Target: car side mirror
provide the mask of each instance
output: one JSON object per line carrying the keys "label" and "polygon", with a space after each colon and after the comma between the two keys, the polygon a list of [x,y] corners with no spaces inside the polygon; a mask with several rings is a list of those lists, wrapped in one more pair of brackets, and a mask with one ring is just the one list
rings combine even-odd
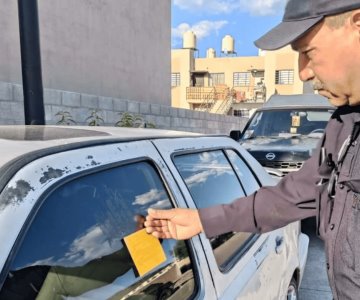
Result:
{"label": "car side mirror", "polygon": [[233,140],[238,141],[240,140],[241,135],[241,131],[239,130],[233,130],[230,132],[230,136]]}

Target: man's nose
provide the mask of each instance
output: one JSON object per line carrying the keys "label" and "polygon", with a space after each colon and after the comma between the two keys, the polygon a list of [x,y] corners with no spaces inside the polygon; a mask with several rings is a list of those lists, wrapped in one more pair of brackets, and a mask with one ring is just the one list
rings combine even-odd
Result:
{"label": "man's nose", "polygon": [[299,70],[299,76],[302,81],[306,82],[314,79],[315,75],[311,67],[310,68],[311,62],[306,56],[301,53],[300,52],[298,60]]}
{"label": "man's nose", "polygon": [[308,67],[304,67],[300,69],[299,70],[299,76],[302,81],[306,82],[314,79],[315,75],[312,69]]}

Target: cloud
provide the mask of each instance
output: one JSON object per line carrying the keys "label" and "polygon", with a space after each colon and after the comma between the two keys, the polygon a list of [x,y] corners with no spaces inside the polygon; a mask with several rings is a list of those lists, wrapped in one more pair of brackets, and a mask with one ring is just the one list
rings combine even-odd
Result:
{"label": "cloud", "polygon": [[213,178],[221,176],[225,174],[229,174],[232,175],[233,173],[232,169],[231,169],[230,165],[224,164],[213,164],[207,165],[201,164],[194,166],[193,172],[194,174],[184,179],[186,183],[189,188],[200,185],[206,182],[211,178]]}
{"label": "cloud", "polygon": [[219,30],[228,24],[228,21],[223,20],[219,21],[215,21],[203,20],[193,25],[191,25],[187,23],[182,23],[177,26],[178,27],[172,28],[172,30],[173,46],[180,45],[182,40],[183,34],[187,31],[191,30],[192,31],[196,34],[197,40],[199,40],[211,35],[215,34],[218,35]]}
{"label": "cloud", "polygon": [[58,259],[51,257],[42,260],[37,261],[31,265],[45,265],[70,267],[81,266],[90,261],[96,259],[114,252],[117,250],[122,248],[120,237],[118,240],[112,240],[110,244],[110,242],[99,226],[95,226],[88,229],[88,230],[84,235],[80,236],[73,241],[68,250],[62,258]]}
{"label": "cloud", "polygon": [[240,11],[249,13],[253,15],[260,15],[260,16],[276,14],[282,12],[287,0],[174,0],[174,5],[183,10],[194,12],[204,12],[216,15],[221,14],[228,14],[236,11]]}
{"label": "cloud", "polygon": [[238,7],[239,3],[238,2],[240,1],[236,0],[174,0],[174,5],[180,8],[180,9],[192,11],[200,11],[198,10],[209,12],[214,14],[229,13]]}
{"label": "cloud", "polygon": [[149,205],[154,202],[156,202],[155,206],[156,205],[160,205],[161,206],[165,202],[169,203],[169,200],[168,200],[164,191],[160,191],[156,189],[151,189],[149,192],[136,196],[135,201],[131,204],[136,205],[141,205],[141,206],[145,205]]}
{"label": "cloud", "polygon": [[252,15],[266,16],[267,15],[274,15],[284,11],[285,3],[286,5],[287,0],[251,0],[253,1],[245,0],[240,0],[240,9],[243,11],[248,12]]}

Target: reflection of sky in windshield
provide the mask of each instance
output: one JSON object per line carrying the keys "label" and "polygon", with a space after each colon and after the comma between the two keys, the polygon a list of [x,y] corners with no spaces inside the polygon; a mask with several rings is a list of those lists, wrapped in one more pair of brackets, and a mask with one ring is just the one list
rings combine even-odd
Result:
{"label": "reflection of sky in windshield", "polygon": [[160,179],[151,166],[146,163],[139,163],[133,165],[116,168],[80,178],[66,184],[59,188],[48,197],[38,213],[28,232],[21,249],[22,254],[17,257],[13,270],[32,265],[57,265],[67,267],[81,266],[92,260],[105,256],[120,250],[122,247],[121,238],[132,233],[136,230],[135,214],[146,214],[148,207],[170,208],[170,202]]}
{"label": "reflection of sky in windshield", "polygon": [[221,203],[228,203],[241,196],[243,196],[243,192],[237,178],[222,151],[208,151],[208,152],[193,154],[183,155],[175,157],[175,163],[179,171],[191,193],[198,207],[206,207]]}
{"label": "reflection of sky in windshield", "polygon": [[117,240],[113,239],[111,241],[107,239],[102,230],[100,226],[94,226],[87,231],[84,235],[80,236],[73,241],[69,247],[68,251],[61,257],[57,259],[55,257],[51,257],[41,260],[35,262],[31,265],[50,265],[54,266],[59,265],[67,267],[82,266],[87,262],[100,257],[110,254],[117,250],[122,248],[120,236]]}
{"label": "reflection of sky in windshield", "polygon": [[[66,299],[106,299],[118,293],[127,295],[131,289],[143,289],[143,281],[150,280],[149,286],[151,287],[151,279],[156,280],[159,270],[169,266],[169,270],[173,267],[174,259],[174,248],[178,241],[173,240],[162,240],[161,244],[166,256],[166,261],[149,272],[142,277],[136,277],[135,268],[128,251],[123,246],[122,239],[126,236],[133,233],[138,229],[139,221],[138,215],[145,215],[148,207],[171,208],[171,203],[161,180],[155,170],[147,163],[136,163],[129,166],[124,166],[101,172],[76,179],[63,185],[50,194],[40,208],[25,237],[15,261],[11,267],[13,274],[18,270],[28,267],[25,274],[32,274],[38,270],[44,271],[44,282],[40,292],[53,293],[49,289],[51,283],[54,293]],[[171,272],[171,276],[166,277],[169,281],[178,280]],[[59,292],[56,283],[52,282],[52,278],[57,278],[59,285]],[[71,286],[75,287],[82,293],[74,292]],[[38,266],[57,266],[51,268]],[[64,293],[75,297],[66,297]]]}
{"label": "reflection of sky in windshield", "polygon": [[156,189],[151,189],[149,192],[136,196],[133,205],[138,205],[142,206],[146,205],[148,207],[156,208],[161,209],[170,208],[170,203],[167,195],[165,191],[161,191]]}

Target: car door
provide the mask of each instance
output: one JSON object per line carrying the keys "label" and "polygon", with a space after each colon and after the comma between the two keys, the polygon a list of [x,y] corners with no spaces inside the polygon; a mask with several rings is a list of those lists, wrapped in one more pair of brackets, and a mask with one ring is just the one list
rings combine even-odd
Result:
{"label": "car door", "polygon": [[[8,203],[0,208],[0,228],[9,228],[9,230],[0,230],[0,240],[5,241],[0,250],[0,288],[0,299],[125,299],[133,297],[140,297],[148,299],[184,299],[201,298],[212,299],[215,292],[199,239],[195,239],[188,243],[182,241],[162,240],[161,245],[167,260],[140,277],[130,252],[124,244],[124,238],[135,232],[143,230],[144,218],[149,207],[162,208],[170,208],[175,205],[186,206],[183,198],[163,160],[149,141],[135,141],[73,150],[44,157],[34,161],[24,167],[14,176],[0,195],[0,203]],[[19,195],[20,185],[29,187],[27,192]]]}
{"label": "car door", "polygon": [[[163,155],[180,188],[184,192],[184,196],[190,207],[195,208],[210,206],[230,202],[235,199],[251,193],[258,188],[260,184],[275,184],[272,180],[255,160],[235,142],[228,138],[214,137],[198,137],[172,141],[160,140],[155,142],[156,146]],[[285,248],[284,229],[280,229],[264,234],[228,233],[209,240],[201,233],[201,241],[209,263],[215,285],[218,299],[279,299],[285,296],[286,288],[291,278],[287,269],[287,246]],[[260,180],[257,180],[249,166],[253,166]]]}

